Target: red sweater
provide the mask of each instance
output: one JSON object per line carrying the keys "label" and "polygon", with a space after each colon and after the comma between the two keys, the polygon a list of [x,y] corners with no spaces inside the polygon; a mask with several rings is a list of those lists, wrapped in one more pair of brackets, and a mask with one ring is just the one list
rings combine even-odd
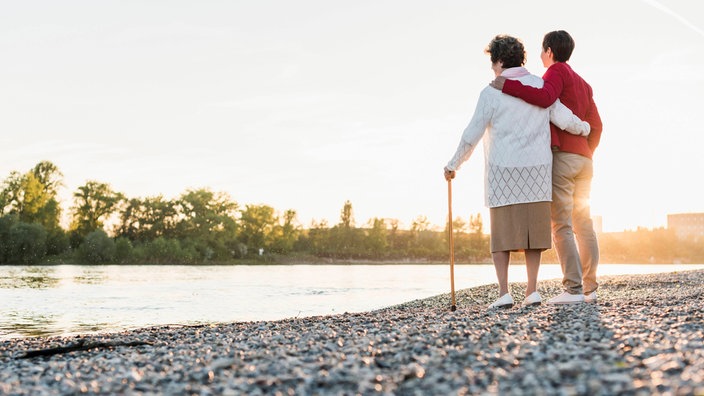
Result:
{"label": "red sweater", "polygon": [[550,124],[552,146],[566,152],[575,153],[590,158],[599,143],[602,131],[602,122],[593,98],[592,87],[578,75],[567,63],[559,62],[550,66],[543,76],[544,84],[543,88],[537,88],[523,85],[517,80],[506,80],[502,92],[520,98],[529,103],[545,108],[549,107],[558,99],[577,116],[590,124],[591,132],[587,138],[570,134],[558,128],[554,124]]}

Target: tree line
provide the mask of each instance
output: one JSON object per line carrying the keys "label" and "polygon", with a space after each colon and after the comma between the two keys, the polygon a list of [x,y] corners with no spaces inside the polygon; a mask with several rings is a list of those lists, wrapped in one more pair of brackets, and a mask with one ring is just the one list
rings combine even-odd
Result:
{"label": "tree line", "polygon": [[[440,231],[422,215],[414,219],[409,229],[401,229],[397,219],[373,218],[360,227],[356,225],[351,201],[344,202],[338,223],[330,225],[324,220],[314,221],[306,229],[298,223],[296,211],[291,209],[280,212],[267,205],[240,205],[225,192],[214,192],[207,188],[187,190],[174,200],[161,196],[129,198],[104,182],[88,181],[73,192],[73,201],[67,214],[70,221],[66,230],[60,224],[62,211],[57,192],[63,185],[63,174],[52,162],[42,161],[25,173],[14,171],[0,184],[0,264],[73,263],[105,264],[188,264],[340,261],[360,260],[379,261],[448,262],[448,224]],[[697,239],[679,240],[672,230],[661,228],[651,230],[640,228],[635,231],[602,234],[599,239],[602,262],[629,263],[699,263],[704,262],[704,246]],[[490,263],[489,236],[483,233],[483,219],[479,213],[465,219],[458,217],[452,219],[456,262]],[[543,254],[543,262],[558,262],[553,249]]]}
{"label": "tree line", "polygon": [[[160,195],[149,197],[128,197],[112,188],[109,184],[92,180],[77,188],[72,195],[73,201],[68,214],[70,222],[66,230],[60,224],[62,211],[57,192],[63,185],[63,173],[50,161],[42,161],[27,172],[12,171],[0,186],[0,264],[28,264],[52,262],[107,263],[159,263],[180,264],[233,263],[245,261],[281,261],[289,258],[353,260],[443,260],[447,258],[447,233],[431,229],[428,219],[419,215],[408,230],[399,229],[399,220],[374,218],[362,227],[356,227],[351,201],[344,202],[338,224],[330,225],[325,221],[313,221],[309,228],[304,228],[298,223],[296,211],[291,209],[280,212],[267,205],[240,205],[225,192],[214,192],[206,188],[188,190],[175,199],[168,199]],[[482,233],[482,217],[478,214],[465,222],[460,216],[453,220],[458,260],[473,261],[485,260],[488,254],[488,237]]]}

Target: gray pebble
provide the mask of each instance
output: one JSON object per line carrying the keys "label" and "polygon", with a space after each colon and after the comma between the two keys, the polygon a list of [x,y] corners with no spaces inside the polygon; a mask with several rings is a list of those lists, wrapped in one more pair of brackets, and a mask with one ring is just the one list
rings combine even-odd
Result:
{"label": "gray pebble", "polygon": [[[519,307],[499,312],[487,312],[484,307],[497,297],[495,284],[457,291],[457,312],[450,312],[448,294],[370,312],[288,319],[279,321],[155,327],[117,333],[80,336],[84,341],[145,341],[152,344],[138,347],[121,346],[27,359],[18,358],[26,351],[71,344],[79,337],[30,338],[0,341],[0,394],[23,395],[88,394],[197,394],[201,395],[344,394],[500,394],[571,395],[600,394],[704,394],[704,317],[701,299],[704,270],[651,275],[600,277],[599,304],[582,304],[566,307],[539,306],[527,310]],[[559,280],[540,282],[539,289],[544,298],[561,292]],[[520,302],[526,285],[512,283],[510,293]]]}

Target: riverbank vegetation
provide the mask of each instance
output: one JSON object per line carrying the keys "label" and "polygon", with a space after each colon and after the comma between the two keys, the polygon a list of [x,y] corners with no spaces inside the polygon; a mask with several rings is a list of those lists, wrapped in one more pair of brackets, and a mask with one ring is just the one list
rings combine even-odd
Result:
{"label": "riverbank vegetation", "polygon": [[[67,214],[68,226],[61,226],[62,211],[57,192],[63,185],[63,175],[53,163],[44,160],[25,173],[14,171],[0,184],[0,264],[76,263],[97,264],[195,264],[394,261],[401,262],[446,262],[448,255],[448,227],[433,226],[424,216],[417,217],[408,229],[400,229],[398,220],[379,217],[359,226],[355,223],[352,202],[343,203],[338,223],[331,225],[324,221],[314,221],[306,228],[297,222],[295,209],[281,212],[267,205],[240,205],[227,194],[205,188],[188,190],[173,200],[162,196],[144,197],[128,197],[102,182],[88,181],[73,192],[73,201]],[[601,235],[602,262],[641,262],[676,263],[704,262],[704,250],[698,241],[680,240],[668,229],[639,229],[631,232]],[[477,214],[452,219],[457,263],[490,263],[489,236],[483,233],[483,219]],[[544,256],[546,262],[556,262],[554,251],[550,249]]]}

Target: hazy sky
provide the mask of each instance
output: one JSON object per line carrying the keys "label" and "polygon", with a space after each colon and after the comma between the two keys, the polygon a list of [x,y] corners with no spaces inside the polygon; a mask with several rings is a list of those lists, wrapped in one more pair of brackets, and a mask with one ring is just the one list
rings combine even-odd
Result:
{"label": "hazy sky", "polygon": [[[447,211],[447,186],[441,171],[452,155],[483,87],[494,78],[484,49],[493,36],[502,32],[522,38],[528,52],[528,69],[539,76],[545,72],[538,56],[543,33],[561,28],[570,32],[577,43],[570,65],[592,85],[604,125],[602,143],[595,156],[592,213],[603,217],[605,231],[666,225],[666,213],[703,212],[702,191],[704,132],[700,119],[704,105],[704,17],[699,2],[689,0],[557,1],[291,1],[12,1],[0,0],[0,181],[14,170],[25,172],[44,159],[54,162],[65,175],[64,204],[69,207],[71,194],[88,180],[105,182],[129,197],[163,196],[173,199],[188,189],[205,187],[226,192],[240,204],[267,204],[280,211],[295,208],[304,227],[314,219],[337,223],[344,201],[351,200],[358,226],[373,217],[397,218],[405,228],[419,215],[427,215],[432,224],[443,225]],[[483,202],[483,153],[478,149],[453,182],[453,214],[466,218],[480,212],[489,221]]]}

